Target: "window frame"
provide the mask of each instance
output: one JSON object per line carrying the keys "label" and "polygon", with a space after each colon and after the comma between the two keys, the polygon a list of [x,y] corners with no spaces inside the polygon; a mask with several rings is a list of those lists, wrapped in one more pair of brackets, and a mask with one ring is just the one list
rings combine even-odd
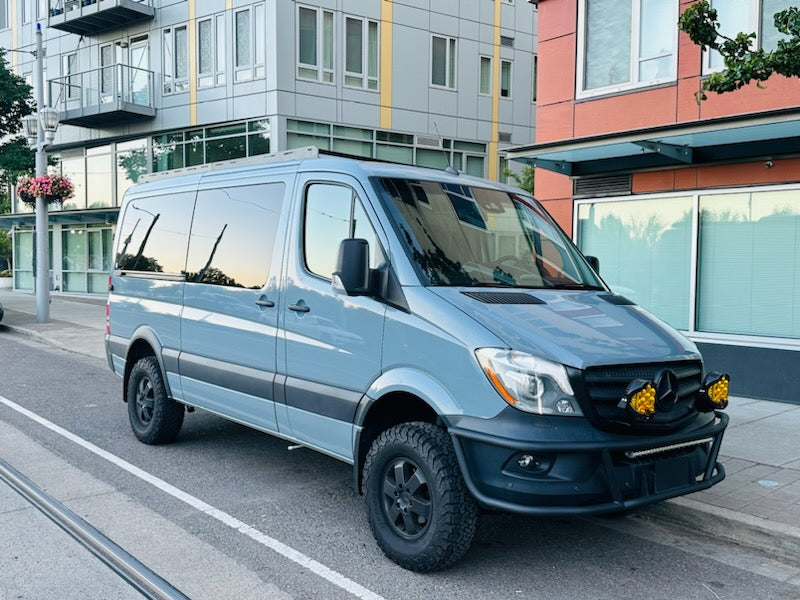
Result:
{"label": "window frame", "polygon": [[688,291],[689,311],[689,329],[678,329],[692,341],[704,343],[717,343],[775,349],[800,350],[800,338],[767,336],[758,334],[726,333],[703,331],[698,326],[698,308],[699,304],[698,293],[700,282],[699,266],[700,262],[699,250],[701,197],[789,191],[800,193],[800,184],[778,184],[776,185],[748,186],[737,188],[724,188],[692,189],[675,192],[576,199],[574,203],[572,226],[572,240],[578,246],[580,221],[579,216],[581,206],[586,205],[625,202],[629,201],[668,202],[671,198],[693,197],[691,235],[692,240],[691,259],[689,267],[690,283]]}
{"label": "window frame", "polygon": [[[587,3],[591,0],[578,0],[577,55],[575,93],[576,99],[590,98],[618,93],[630,90],[657,86],[677,82],[678,28],[674,28],[671,66],[667,76],[645,81],[639,81],[638,69],[641,59],[639,48],[641,32],[641,5],[643,0],[631,0],[631,18],[630,53],[627,82],[589,89],[584,89],[586,72],[587,20]],[[680,8],[678,0],[671,0],[673,4],[674,22],[677,23]]]}
{"label": "window frame", "polygon": [[62,54],[61,61],[62,76],[67,88],[65,96],[66,100],[73,100],[80,97],[79,86],[72,85],[74,77],[79,82],[78,73],[78,51]]}
{"label": "window frame", "polygon": [[[500,99],[512,99],[513,79],[513,61],[509,59],[501,59],[500,70],[500,79],[498,92]],[[504,77],[503,74],[503,69],[507,66],[508,72],[508,84],[507,91],[504,95],[503,82]]]}
{"label": "window frame", "polygon": [[[189,24],[185,22],[166,27],[162,28],[162,55],[163,78],[162,94],[167,95],[172,95],[189,92]],[[183,30],[185,37],[185,54],[186,58],[185,75],[179,78],[177,73],[178,69],[178,30]]]}
{"label": "window frame", "polygon": [[[225,12],[206,16],[197,20],[196,29],[196,47],[197,61],[196,84],[198,89],[209,88],[224,85],[226,81],[226,54],[225,41],[226,35]],[[207,71],[201,71],[201,44],[202,38],[200,33],[201,25],[209,22],[211,35],[210,42],[211,46],[210,50],[211,68]]]}
{"label": "window frame", "polygon": [[[757,49],[762,47],[762,43],[764,27],[764,5],[763,0],[748,0],[749,7],[748,24],[745,33],[755,32],[756,36],[752,46]],[[702,59],[702,74],[706,75],[724,70],[724,65],[718,66],[711,66],[711,58],[716,55],[716,51],[704,51]],[[769,15],[770,20],[774,15]]]}
{"label": "window frame", "polygon": [[[478,89],[479,96],[491,96],[492,92],[492,84],[493,74],[492,69],[493,57],[486,55],[479,55],[479,66]],[[485,60],[488,64],[488,78],[484,83],[483,73],[483,64]],[[487,91],[483,91],[485,83]]]}
{"label": "window frame", "polygon": [[[296,42],[295,57],[296,61],[295,74],[296,79],[327,84],[335,86],[335,67],[336,27],[334,11],[324,9],[324,8],[298,4],[296,8]],[[301,44],[300,15],[303,10],[313,12],[315,16],[314,24],[315,56],[315,63],[305,63],[301,61]],[[326,40],[325,24],[327,19],[330,19],[330,41]],[[306,71],[309,75],[302,74]],[[313,72],[315,76],[309,76]],[[330,52],[330,56],[326,55]]]}
{"label": "window frame", "polygon": [[[453,91],[457,90],[457,69],[458,47],[457,38],[446,35],[431,33],[430,42],[429,81],[429,85],[434,88]],[[434,75],[434,43],[436,39],[441,39],[445,40],[445,84],[438,84],[433,81]]]}
{"label": "window frame", "polygon": [[[350,88],[378,92],[380,83],[380,21],[353,15],[343,14],[343,26],[344,32],[342,36],[343,54],[343,86]],[[348,70],[348,20],[360,23],[361,39],[360,58],[361,72],[359,73]],[[375,53],[375,74],[370,76],[369,69],[371,50]],[[371,48],[369,31],[372,25],[376,27],[375,47]],[[348,79],[360,79],[360,84],[348,83]]]}
{"label": "window frame", "polygon": [[347,227],[349,237],[341,239],[354,239],[356,234],[356,222],[355,217],[358,205],[367,220],[367,224],[372,234],[372,238],[375,242],[376,247],[370,247],[370,268],[376,268],[384,260],[385,254],[375,225],[365,202],[362,197],[353,186],[341,181],[311,180],[304,185],[302,199],[302,234],[301,245],[302,265],[305,274],[326,281],[331,281],[333,277],[328,277],[313,270],[308,263],[307,241],[309,237],[307,233],[308,225],[308,213],[309,193],[311,189],[317,186],[332,187],[339,187],[350,191],[349,221]]}

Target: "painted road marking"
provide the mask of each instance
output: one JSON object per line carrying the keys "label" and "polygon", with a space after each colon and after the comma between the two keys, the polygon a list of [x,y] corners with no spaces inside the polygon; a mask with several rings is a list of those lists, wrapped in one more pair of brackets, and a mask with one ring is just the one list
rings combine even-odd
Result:
{"label": "painted road marking", "polygon": [[384,598],[352,580],[280,541],[258,530],[227,513],[210,505],[203,501],[84,439],[0,395],[0,403],[91,452],[175,498],[261,544],[358,598],[365,600],[385,600]]}

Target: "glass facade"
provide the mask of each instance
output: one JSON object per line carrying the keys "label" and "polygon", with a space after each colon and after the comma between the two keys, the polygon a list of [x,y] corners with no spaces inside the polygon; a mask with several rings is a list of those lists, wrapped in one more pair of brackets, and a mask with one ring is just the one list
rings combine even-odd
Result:
{"label": "glass facade", "polygon": [[609,286],[677,328],[704,339],[746,336],[750,338],[782,338],[790,345],[800,340],[800,189],[782,188],[729,192],[708,192],[685,195],[578,202],[576,240],[583,253],[599,257],[602,276]]}
{"label": "glass facade", "polygon": [[420,146],[416,143],[414,135],[385,131],[333,125],[325,123],[288,119],[286,128],[287,134],[287,149],[297,148],[314,145],[322,149],[393,162],[444,169],[449,165],[470,175],[485,178],[486,144],[474,142],[446,139],[441,140],[442,149],[434,149]]}

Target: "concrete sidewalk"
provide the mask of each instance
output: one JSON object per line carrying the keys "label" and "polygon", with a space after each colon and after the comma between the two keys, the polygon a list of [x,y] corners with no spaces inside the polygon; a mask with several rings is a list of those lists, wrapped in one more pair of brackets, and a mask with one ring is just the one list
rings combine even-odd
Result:
{"label": "concrete sidewalk", "polygon": [[[723,482],[710,489],[643,509],[644,515],[672,521],[695,530],[704,530],[714,535],[756,547],[798,566],[797,579],[800,583],[800,405],[737,397],[732,397],[727,411],[731,419],[723,441],[720,457],[728,475]],[[58,347],[104,360],[105,299],[59,295],[52,296],[50,324],[35,323],[35,300],[32,294],[0,290],[0,301],[5,309],[5,316],[0,325],[0,338],[8,330],[33,337]]]}

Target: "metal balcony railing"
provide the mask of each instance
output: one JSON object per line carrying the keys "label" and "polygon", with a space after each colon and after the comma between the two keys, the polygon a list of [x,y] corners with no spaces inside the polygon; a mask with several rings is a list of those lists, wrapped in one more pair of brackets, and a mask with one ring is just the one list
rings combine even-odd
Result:
{"label": "metal balcony railing", "polygon": [[139,21],[155,18],[155,11],[152,0],[49,0],[49,18],[48,25],[53,28],[77,34],[90,36],[111,30],[124,28]]}
{"label": "metal balcony railing", "polygon": [[86,127],[112,127],[132,120],[153,118],[156,113],[154,98],[154,75],[152,71],[121,64],[117,64],[79,73],[64,76],[49,81],[51,98],[55,99],[54,106],[59,112],[61,123]]}

